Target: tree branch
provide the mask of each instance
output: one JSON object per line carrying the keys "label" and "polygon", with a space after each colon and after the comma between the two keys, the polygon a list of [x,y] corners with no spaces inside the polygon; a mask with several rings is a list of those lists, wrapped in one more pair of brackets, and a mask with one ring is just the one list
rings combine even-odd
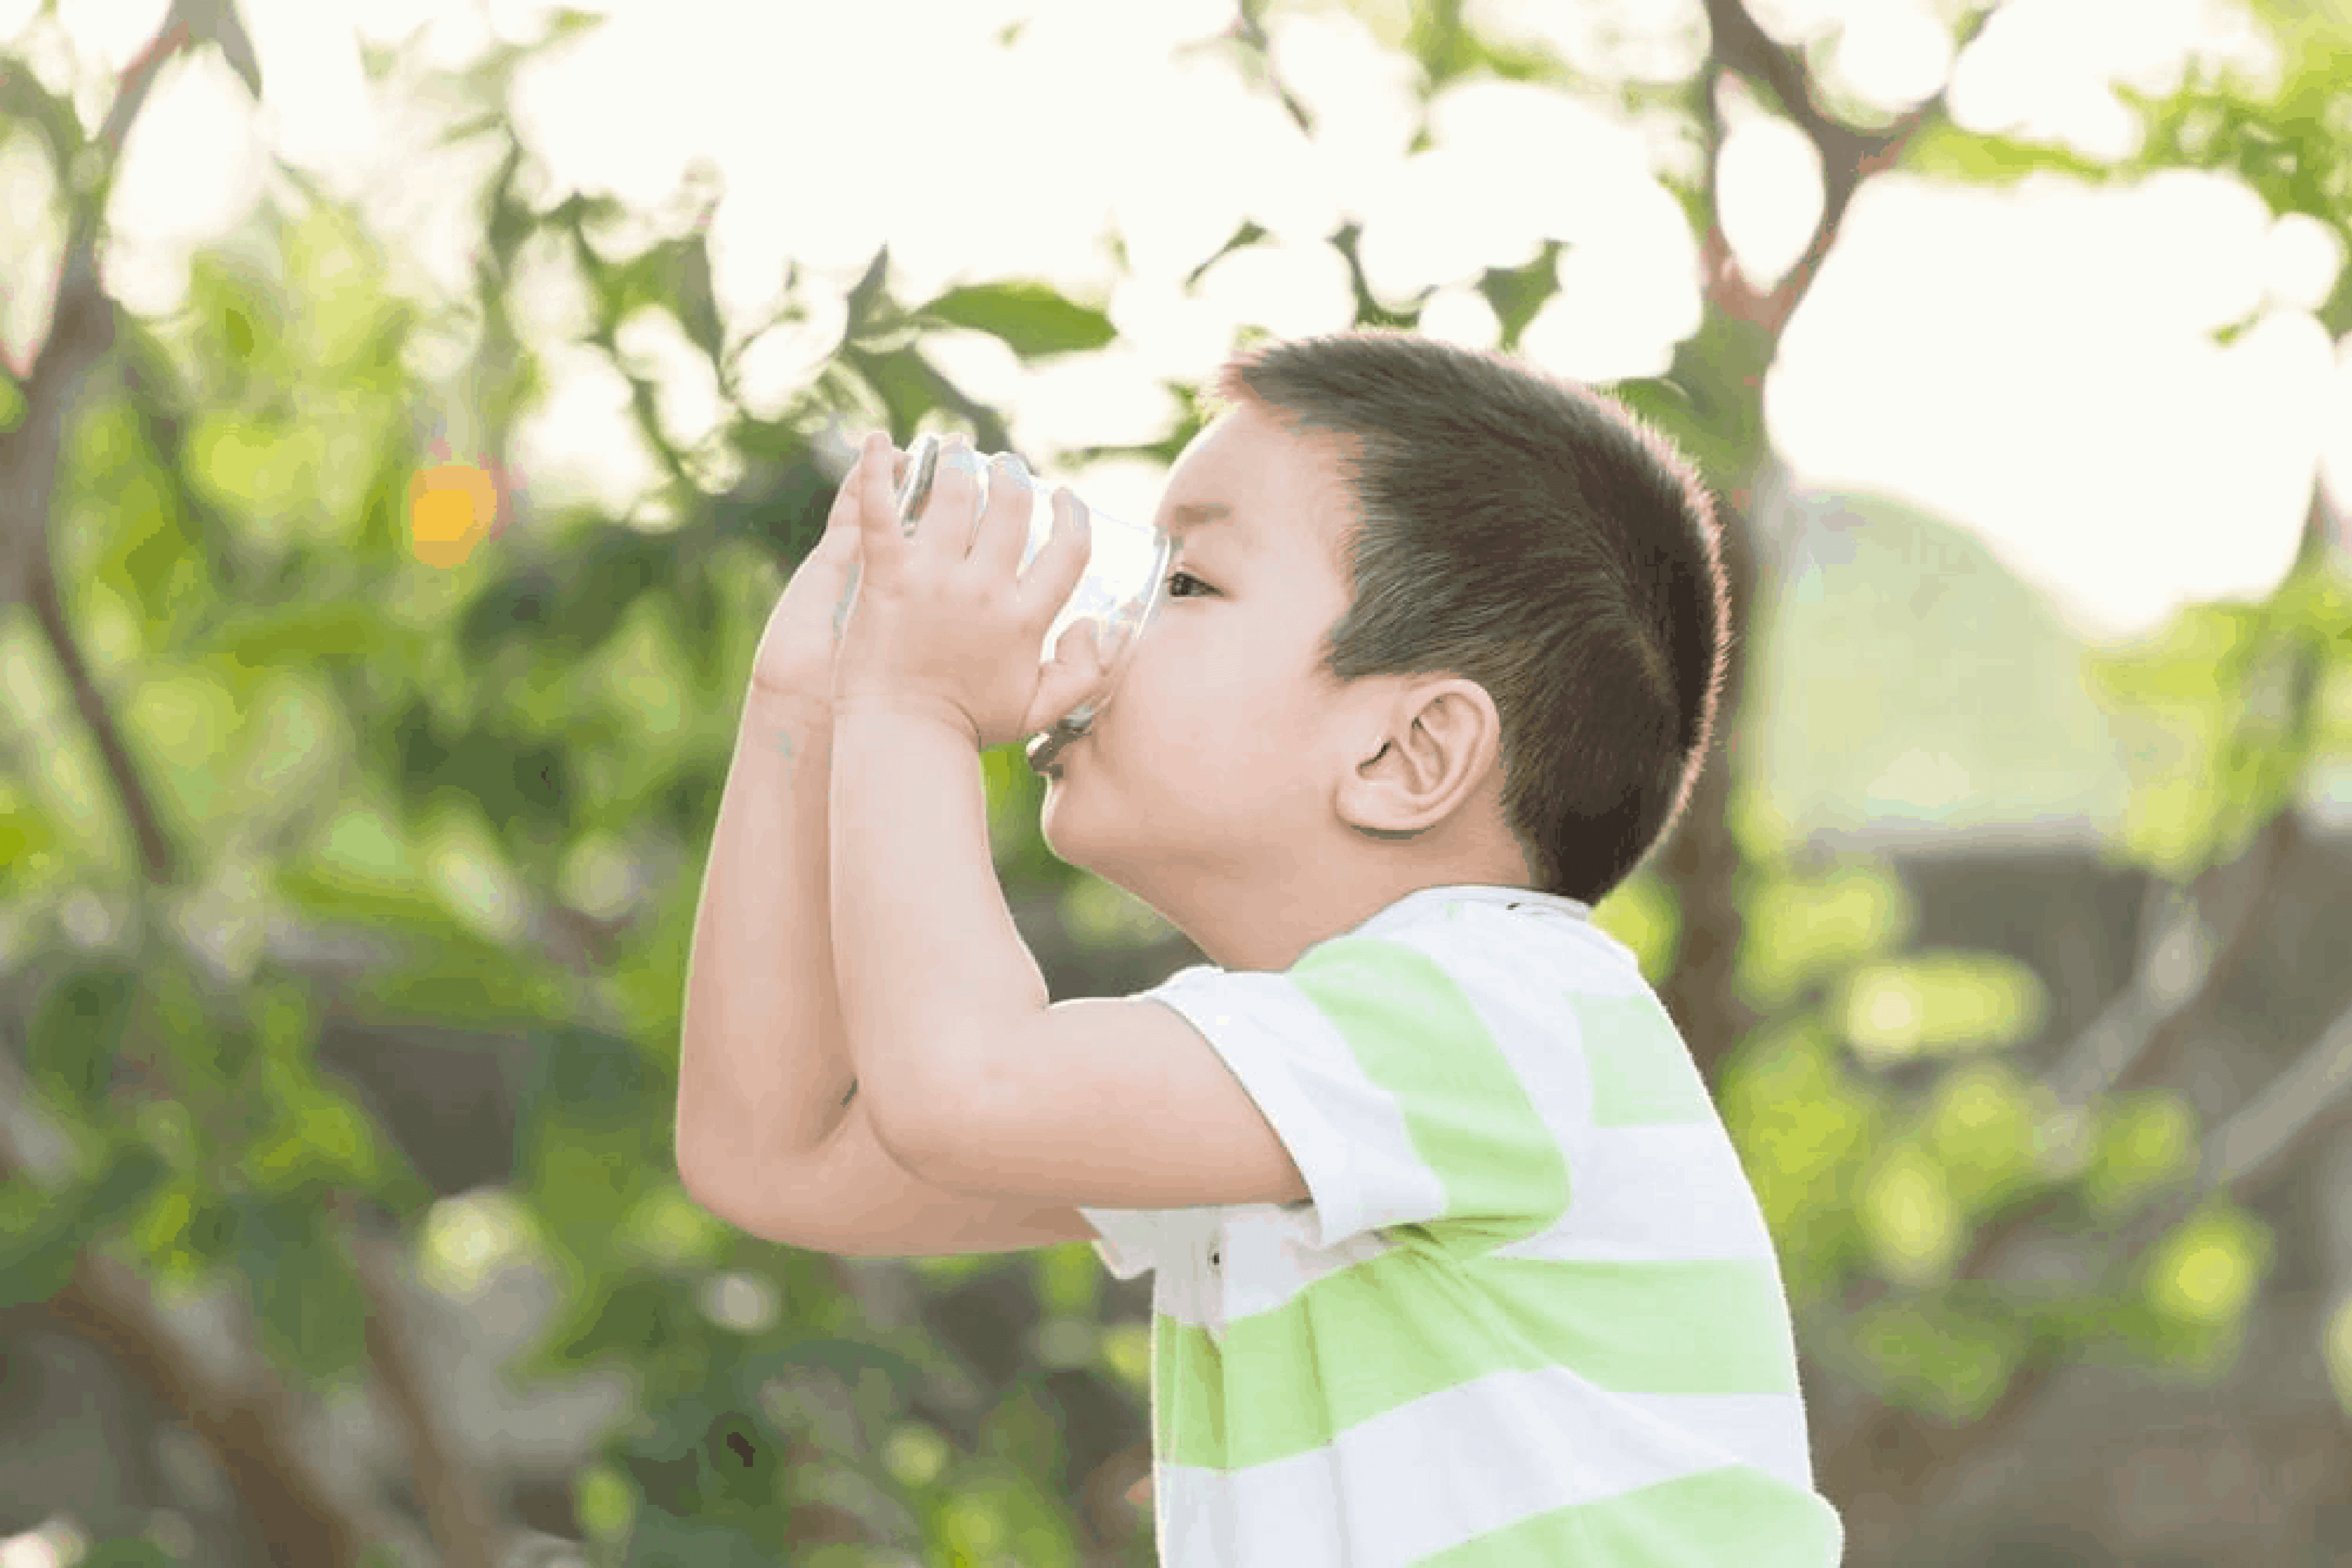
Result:
{"label": "tree branch", "polygon": [[[174,0],[160,32],[126,71],[97,140],[104,157],[96,177],[72,204],[47,333],[25,381],[26,414],[19,426],[0,437],[0,575],[10,580],[0,586],[26,599],[68,681],[83,721],[89,727],[132,827],[145,874],[154,883],[175,881],[180,859],[72,633],[57,584],[48,539],[67,428],[90,374],[114,345],[115,307],[99,281],[99,233],[124,142],[165,60],[191,43],[192,0]],[[70,166],[58,170],[62,188],[74,190],[76,171]]]}
{"label": "tree branch", "polygon": [[447,1426],[425,1394],[425,1379],[407,1341],[406,1307],[400,1289],[394,1245],[370,1234],[348,1200],[335,1204],[352,1243],[355,1273],[369,1303],[364,1332],[369,1360],[379,1377],[390,1415],[407,1444],[417,1493],[444,1568],[499,1568],[508,1531],[476,1471],[460,1460]]}
{"label": "tree branch", "polygon": [[[367,1543],[393,1532],[393,1522],[373,1510],[352,1505],[336,1494],[304,1446],[291,1395],[256,1357],[254,1376],[243,1388],[226,1384],[186,1348],[156,1310],[147,1283],[134,1269],[90,1247],[81,1253],[66,1287],[43,1301],[26,1304],[19,1313],[91,1346],[206,1447],[217,1462],[277,1568],[353,1568]],[[0,1185],[38,1180],[0,1128]]]}
{"label": "tree branch", "polygon": [[1292,121],[1303,134],[1312,135],[1313,120],[1280,75],[1271,56],[1270,40],[1262,22],[1266,0],[1237,0],[1237,16],[1225,36],[1245,45],[1255,55],[1265,76],[1266,83]]}
{"label": "tree branch", "polygon": [[[1774,41],[1751,15],[1744,0],[1704,0],[1713,44],[1702,75],[1699,110],[1703,129],[1710,224],[1700,247],[1713,300],[1734,318],[1758,323],[1776,341],[1834,246],[1850,203],[1869,176],[1896,163],[1919,132],[1947,113],[1947,93],[1942,89],[1881,132],[1862,131],[1836,120],[1820,109],[1800,52]],[[1803,255],[1769,292],[1759,290],[1742,275],[1720,226],[1717,188],[1722,147],[1727,132],[1716,96],[1727,72],[1762,88],[1815,146],[1821,159],[1824,206]],[[1998,0],[1964,16],[1956,39],[1955,55],[1968,48],[1998,8]]]}

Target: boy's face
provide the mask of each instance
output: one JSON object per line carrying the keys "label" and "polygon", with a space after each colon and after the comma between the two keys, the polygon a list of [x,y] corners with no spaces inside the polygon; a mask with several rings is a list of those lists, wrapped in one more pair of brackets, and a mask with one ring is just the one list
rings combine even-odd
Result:
{"label": "boy's face", "polygon": [[[1388,745],[1402,686],[1376,679],[1337,689],[1317,673],[1321,639],[1350,601],[1337,562],[1355,515],[1329,440],[1304,440],[1265,412],[1245,405],[1224,414],[1190,445],[1171,469],[1155,520],[1179,541],[1168,597],[1138,642],[1121,682],[1087,734],[1062,750],[1042,808],[1042,834],[1058,857],[1119,885],[1161,912],[1222,967],[1282,969],[1310,942],[1341,931],[1415,887],[1447,881],[1517,880],[1524,861],[1495,858],[1489,837],[1467,838],[1473,809],[1402,852],[1396,844],[1371,845],[1349,822],[1381,820],[1399,750]],[[1500,812],[1498,767],[1472,806]],[[1223,520],[1186,524],[1193,508],[1224,509]],[[1457,759],[1470,752],[1458,736],[1449,742]]]}

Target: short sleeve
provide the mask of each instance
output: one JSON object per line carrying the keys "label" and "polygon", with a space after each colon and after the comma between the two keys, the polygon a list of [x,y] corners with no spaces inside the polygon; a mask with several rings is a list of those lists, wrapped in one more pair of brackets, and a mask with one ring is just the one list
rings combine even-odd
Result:
{"label": "short sleeve", "polygon": [[1447,1223],[1483,1233],[1489,1246],[1549,1226],[1569,1207],[1569,1160],[1558,1117],[1548,1118],[1528,1079],[1531,1061],[1560,1058],[1560,1023],[1530,1016],[1528,1001],[1478,996],[1432,951],[1412,942],[1363,935],[1321,943],[1283,973],[1192,968],[1139,995],[1180,1011],[1217,1051],[1285,1142],[1308,1186],[1324,1249],[1389,1226]]}
{"label": "short sleeve", "polygon": [[1100,1235],[1092,1245],[1107,1268],[1118,1279],[1132,1279],[1145,1271],[1158,1268],[1165,1251],[1165,1221],[1160,1211],[1112,1209],[1080,1206],[1077,1211]]}

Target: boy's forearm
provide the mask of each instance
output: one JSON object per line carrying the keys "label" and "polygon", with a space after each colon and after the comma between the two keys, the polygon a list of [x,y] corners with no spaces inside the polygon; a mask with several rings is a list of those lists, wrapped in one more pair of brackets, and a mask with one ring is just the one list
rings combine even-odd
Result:
{"label": "boy's forearm", "polygon": [[683,1009],[676,1136],[680,1175],[698,1194],[754,1180],[775,1161],[814,1149],[836,1123],[856,1080],[835,977],[829,889],[832,720],[829,703],[814,698],[786,698],[753,685],[749,691],[720,805],[697,913]]}
{"label": "boy's forearm", "polygon": [[941,1125],[986,1082],[986,1051],[1024,1018],[1045,1011],[1050,996],[1042,972],[1018,934],[995,872],[988,832],[984,775],[971,738],[937,721],[881,706],[847,706],[837,712],[834,759],[832,931],[842,1010],[877,1132],[904,1158],[906,1139]]}

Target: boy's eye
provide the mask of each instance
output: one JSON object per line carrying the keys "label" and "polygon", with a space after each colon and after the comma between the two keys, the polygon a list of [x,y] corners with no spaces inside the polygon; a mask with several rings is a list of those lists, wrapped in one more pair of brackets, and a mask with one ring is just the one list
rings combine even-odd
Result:
{"label": "boy's eye", "polygon": [[1190,582],[1204,593],[1213,594],[1216,592],[1213,587],[1187,572],[1179,570],[1171,574],[1169,581],[1171,597],[1184,596],[1178,594],[1175,585],[1179,581]]}

